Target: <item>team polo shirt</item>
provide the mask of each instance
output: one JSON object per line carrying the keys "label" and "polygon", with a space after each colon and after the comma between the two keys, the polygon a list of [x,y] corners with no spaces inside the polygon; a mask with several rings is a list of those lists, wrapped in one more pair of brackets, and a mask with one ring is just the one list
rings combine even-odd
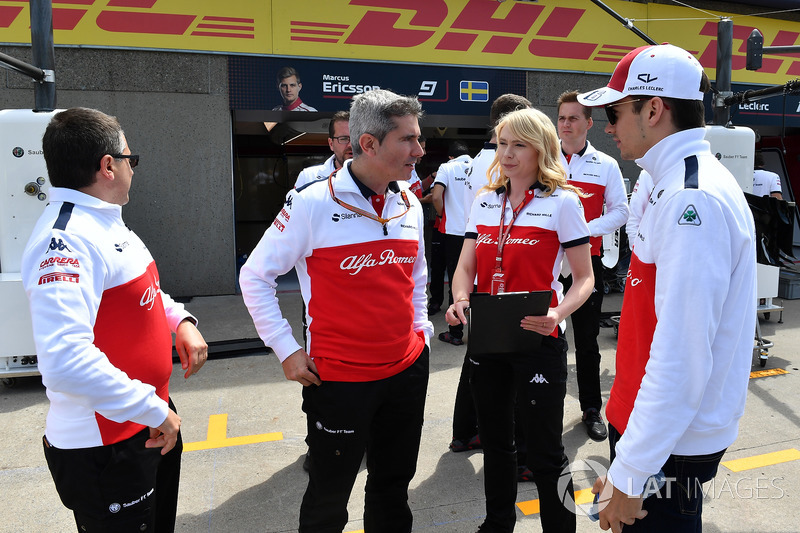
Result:
{"label": "team polo shirt", "polygon": [[465,216],[464,212],[465,206],[466,171],[472,161],[468,155],[463,155],[441,165],[438,169],[434,183],[444,188],[443,200],[444,204],[441,220],[438,230],[442,233],[463,236],[465,231]]}
{"label": "team polo shirt", "polygon": [[762,169],[754,169],[753,186],[753,194],[757,196],[769,196],[773,193],[782,193],[782,189],[779,175],[773,172]]}
{"label": "team polo shirt", "polygon": [[567,171],[569,183],[582,189],[588,196],[581,198],[591,237],[592,255],[599,256],[602,250],[602,236],[612,233],[627,222],[629,211],[626,191],[623,178],[617,162],[606,154],[597,150],[587,141],[584,149],[568,158],[561,151],[561,161]]}
{"label": "team polo shirt", "polygon": [[[554,290],[551,307],[555,307],[563,298],[563,288],[558,279],[565,249],[589,243],[589,231],[583,215],[583,206],[575,193],[558,188],[547,197],[539,182],[530,189],[534,197],[518,215],[504,247],[502,264],[505,275],[507,292]],[[496,263],[500,218],[505,188],[501,187],[495,191],[487,191],[478,195],[473,205],[465,235],[466,239],[475,239],[478,292],[491,293],[491,279]],[[504,228],[512,220],[513,212],[510,202],[506,202],[504,217]]]}
{"label": "team polo shirt", "polygon": [[479,194],[480,189],[488,185],[491,181],[488,175],[488,171],[496,155],[497,143],[486,142],[483,149],[475,156],[466,171],[467,178],[464,193],[464,203],[465,225],[469,217],[475,197]]}
{"label": "team polo shirt", "polygon": [[[288,194],[284,206],[242,268],[240,278],[243,296],[261,338],[282,361],[301,348],[280,311],[275,291],[277,277],[295,268],[306,308],[308,331],[308,353],[314,360],[322,381],[372,381],[392,376],[407,368],[417,359],[433,331],[426,309],[427,268],[424,253],[423,218],[421,205],[406,182],[392,182],[384,195],[376,195],[354,178],[348,163],[328,180],[317,181]],[[330,194],[329,181],[333,184],[334,194],[343,202],[369,213],[379,210],[386,219],[399,215],[383,225],[336,203]]]}

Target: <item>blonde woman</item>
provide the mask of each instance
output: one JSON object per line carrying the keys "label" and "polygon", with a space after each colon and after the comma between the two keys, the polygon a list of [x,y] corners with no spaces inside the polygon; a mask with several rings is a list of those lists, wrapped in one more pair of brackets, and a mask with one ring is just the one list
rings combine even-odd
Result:
{"label": "blonde woman", "polygon": [[[496,157],[487,174],[498,177],[480,192],[473,204],[462,250],[452,287],[454,302],[447,310],[446,318],[449,324],[466,323],[465,313],[476,276],[478,292],[489,293],[553,290],[552,302],[546,316],[524,317],[519,327],[544,335],[541,346],[520,353],[493,355],[471,354],[471,385],[478,415],[479,433],[484,452],[484,479],[487,517],[479,529],[480,533],[513,532],[516,521],[517,470],[514,437],[514,407],[517,397],[527,444],[527,466],[531,471],[540,496],[541,520],[544,532],[575,532],[575,515],[563,505],[557,491],[559,476],[568,463],[562,443],[563,411],[567,375],[564,320],[590,296],[593,286],[588,227],[584,218],[579,197],[584,193],[568,184],[559,156],[559,144],[554,125],[548,117],[536,109],[524,109],[507,114],[496,127],[498,145]],[[571,288],[565,296],[558,277],[564,255],[575,279]]]}

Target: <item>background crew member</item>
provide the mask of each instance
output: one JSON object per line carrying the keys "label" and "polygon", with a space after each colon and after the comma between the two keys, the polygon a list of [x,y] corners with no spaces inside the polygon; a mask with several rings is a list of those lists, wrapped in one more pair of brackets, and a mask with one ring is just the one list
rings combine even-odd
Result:
{"label": "background crew member", "polygon": [[[597,341],[604,291],[603,286],[602,237],[613,232],[626,223],[628,216],[627,194],[619,166],[613,158],[595,149],[587,140],[588,130],[592,127],[591,108],[581,105],[577,100],[577,91],[562,93],[558,100],[558,116],[557,125],[561,146],[561,160],[567,171],[569,182],[588,194],[581,198],[591,237],[591,250],[595,287],[589,299],[571,315],[575,352],[580,406],[588,435],[594,440],[603,441],[607,436],[607,431],[600,413],[602,403],[600,381],[600,353]],[[570,286],[572,277],[568,276],[562,280],[566,289]]]}
{"label": "background crew member", "polygon": [[[449,303],[452,303],[452,281],[459,258],[464,237],[465,218],[464,211],[466,168],[470,165],[472,160],[468,154],[468,149],[465,143],[461,141],[453,141],[450,146],[448,155],[450,160],[438,168],[433,186],[433,204],[437,214],[440,218],[438,231],[443,235],[443,247],[446,269],[450,285],[448,292]],[[439,340],[458,346],[463,345],[463,327],[460,323],[450,327],[448,332],[439,333]],[[475,435],[471,433],[467,438]]]}
{"label": "background crew member", "polygon": [[299,96],[302,85],[299,72],[292,67],[282,67],[277,74],[277,87],[281,96],[283,103],[273,108],[272,111],[297,111],[314,112],[318,110],[302,102]]}
{"label": "background crew member", "polygon": [[[539,493],[542,527],[545,532],[575,532],[576,518],[562,503],[557,487],[561,475],[568,462],[562,443],[563,415],[567,373],[567,345],[564,335],[564,319],[588,298],[593,285],[590,257],[589,234],[578,195],[582,193],[568,183],[560,161],[558,139],[552,121],[537,109],[525,109],[506,114],[497,127],[498,149],[495,162],[488,172],[498,178],[474,201],[454,282],[453,295],[456,302],[447,309],[446,318],[449,324],[466,323],[465,312],[477,274],[478,292],[498,292],[496,282],[504,282],[504,292],[553,290],[553,301],[547,315],[523,318],[521,327],[545,335],[540,347],[530,352],[509,355],[471,355],[472,370],[471,383],[478,415],[479,433],[484,452],[484,480],[487,516],[479,533],[512,532],[516,519],[517,470],[514,440],[514,408],[517,395],[528,446],[527,461]],[[575,278],[572,289],[564,296],[557,276],[565,254]],[[571,478],[566,489],[572,491]]]}
{"label": "background crew member", "polygon": [[[745,404],[752,356],[756,314],[756,266],[754,221],[741,189],[729,171],[713,155],[705,138],[703,95],[711,87],[700,63],[688,52],[672,45],[642,46],[628,53],[617,65],[608,86],[579,96],[584,105],[605,106],[609,121],[605,131],[614,138],[624,160],[633,160],[653,177],[654,189],[635,238],[622,308],[616,364],[616,374],[607,408],[612,462],[607,476],[597,480],[593,490],[601,493],[600,527],[617,532],[680,533],[702,530],[702,484],[714,477],[725,449],[734,442]],[[663,470],[668,483],[659,494],[643,501],[640,496],[647,478]]]}
{"label": "background crew member", "polygon": [[[418,100],[375,89],[352,98],[350,122],[354,158],[328,180],[314,182],[301,190],[290,190],[285,205],[242,268],[241,285],[245,302],[263,341],[277,353],[287,378],[303,384],[303,409],[307,416],[308,443],[311,454],[309,482],[300,510],[300,531],[342,531],[348,521],[347,502],[366,450],[368,472],[363,523],[367,532],[410,532],[413,524],[406,491],[416,469],[428,379],[428,341],[434,330],[425,313],[426,264],[424,254],[422,209],[407,182],[417,158],[422,156],[418,120],[422,113]],[[275,291],[275,278],[295,266],[307,311],[308,352],[300,347],[280,311]],[[375,323],[381,324],[381,338],[375,338]]]}
{"label": "background crew member", "polygon": [[50,403],[43,445],[46,459],[62,503],[73,511],[78,531],[173,531],[176,517],[182,444],[179,418],[169,397],[168,385],[172,368],[172,332],[176,333],[175,345],[187,378],[199,370],[207,358],[207,345],[195,326],[196,320],[160,289],[159,276],[154,260],[138,236],[125,226],[121,216],[122,206],[126,204],[139,155],[132,155],[118,120],[94,109],[72,108],[54,115],[43,136],[43,151],[51,185],[50,200],[33,231],[22,258],[22,278],[30,303],[38,364]]}
{"label": "background crew member", "polygon": [[757,196],[772,196],[782,201],[782,189],[779,175],[775,173],[764,169],[764,161],[763,154],[760,150],[756,150],[754,159],[753,194]]}
{"label": "background crew member", "polygon": [[326,179],[335,171],[342,167],[345,161],[352,158],[353,154],[349,132],[349,111],[337,111],[330,120],[328,131],[329,133],[328,144],[333,154],[322,164],[308,167],[301,171],[295,183],[295,190],[310,182],[319,179]]}

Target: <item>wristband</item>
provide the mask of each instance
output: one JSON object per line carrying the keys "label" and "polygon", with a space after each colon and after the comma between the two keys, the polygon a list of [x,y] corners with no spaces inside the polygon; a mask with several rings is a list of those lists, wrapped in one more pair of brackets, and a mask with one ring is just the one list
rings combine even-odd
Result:
{"label": "wristband", "polygon": [[462,302],[460,301],[465,301],[469,302],[469,298],[463,297],[459,299],[454,303]]}

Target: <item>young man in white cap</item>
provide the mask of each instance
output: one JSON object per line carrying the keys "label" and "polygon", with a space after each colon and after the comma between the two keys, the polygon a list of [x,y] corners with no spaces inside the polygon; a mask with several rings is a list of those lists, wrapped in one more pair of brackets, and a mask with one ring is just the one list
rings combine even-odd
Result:
{"label": "young man in white cap", "polygon": [[[702,484],[715,476],[723,451],[735,441],[744,407],[751,364],[756,298],[754,222],[741,190],[728,170],[713,156],[705,139],[703,95],[710,85],[700,63],[685,50],[669,45],[636,48],[619,62],[607,87],[578,96],[585,106],[604,106],[609,120],[605,131],[615,139],[623,159],[634,160],[653,177],[654,188],[636,235],[621,314],[615,378],[607,408],[612,461],[607,477],[598,479],[593,490],[600,493],[600,528],[626,532],[672,533],[701,531]],[[640,497],[651,476],[663,470],[667,483],[658,495],[644,500]]]}

